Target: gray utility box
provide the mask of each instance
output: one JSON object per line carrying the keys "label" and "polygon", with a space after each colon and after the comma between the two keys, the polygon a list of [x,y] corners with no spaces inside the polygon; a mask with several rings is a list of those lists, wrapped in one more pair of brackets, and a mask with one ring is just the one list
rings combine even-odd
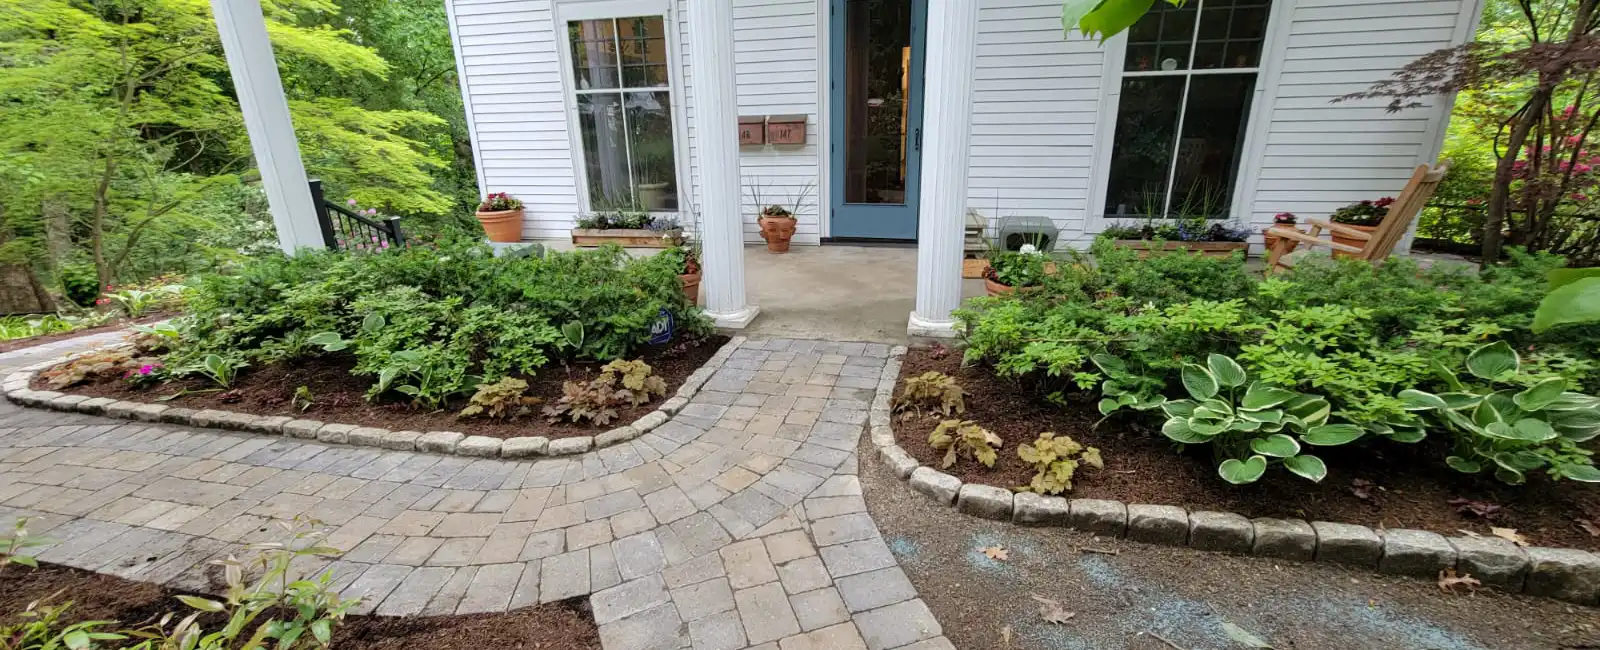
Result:
{"label": "gray utility box", "polygon": [[1008,216],[1001,219],[998,234],[998,241],[1003,249],[1009,251],[1018,251],[1025,244],[1032,244],[1041,251],[1051,251],[1059,236],[1059,230],[1049,218],[1035,216]]}

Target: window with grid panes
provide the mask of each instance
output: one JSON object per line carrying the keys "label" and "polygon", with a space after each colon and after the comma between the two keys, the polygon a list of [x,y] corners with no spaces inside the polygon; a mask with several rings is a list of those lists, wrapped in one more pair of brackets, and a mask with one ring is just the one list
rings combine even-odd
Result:
{"label": "window with grid panes", "polygon": [[662,15],[573,21],[567,24],[579,125],[591,210],[617,209],[659,211],[678,211],[678,192],[675,160],[671,89],[665,25]]}
{"label": "window with grid panes", "polygon": [[1190,0],[1180,8],[1161,1],[1129,29],[1104,213],[1114,217],[1194,217],[1225,218],[1231,203],[1266,33],[1270,4],[1267,0]]}

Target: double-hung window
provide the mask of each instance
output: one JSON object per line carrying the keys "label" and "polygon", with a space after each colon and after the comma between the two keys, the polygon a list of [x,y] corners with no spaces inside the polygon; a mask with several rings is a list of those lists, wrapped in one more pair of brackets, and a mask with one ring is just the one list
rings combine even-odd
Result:
{"label": "double-hung window", "polygon": [[677,212],[679,203],[673,128],[672,99],[665,21],[658,15],[571,21],[567,23],[578,121],[590,207],[594,210],[612,209]]}
{"label": "double-hung window", "polygon": [[1129,29],[1105,206],[1107,217],[1226,217],[1230,207],[1257,80],[1271,0],[1191,0],[1179,8],[1161,1]]}

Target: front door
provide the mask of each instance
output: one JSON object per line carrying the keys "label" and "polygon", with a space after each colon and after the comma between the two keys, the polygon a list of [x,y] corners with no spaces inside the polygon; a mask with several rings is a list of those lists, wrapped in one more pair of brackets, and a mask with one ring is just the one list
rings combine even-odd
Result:
{"label": "front door", "polygon": [[830,0],[832,54],[830,67],[831,181],[831,237],[915,240],[917,232],[926,0]]}

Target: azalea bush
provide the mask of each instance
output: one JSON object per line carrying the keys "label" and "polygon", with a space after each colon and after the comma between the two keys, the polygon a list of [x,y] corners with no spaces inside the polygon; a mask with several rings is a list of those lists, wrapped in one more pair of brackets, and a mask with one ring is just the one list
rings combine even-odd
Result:
{"label": "azalea bush", "polygon": [[[1480,270],[1441,264],[1425,271],[1407,259],[1393,259],[1380,266],[1350,260],[1312,259],[1263,281],[1245,270],[1241,260],[1161,253],[1142,259],[1101,241],[1093,263],[1064,264],[1037,289],[1022,295],[976,299],[956,313],[967,343],[966,362],[989,364],[999,376],[1022,382],[1046,399],[1065,404],[1074,393],[1096,394],[1104,417],[1164,422],[1163,432],[1176,443],[1213,445],[1229,481],[1249,483],[1277,464],[1313,480],[1326,474],[1315,459],[1287,460],[1303,455],[1281,438],[1255,445],[1263,433],[1281,435],[1297,444],[1416,443],[1433,434],[1446,435],[1460,423],[1419,407],[1408,391],[1453,392],[1444,369],[1460,367],[1474,351],[1494,341],[1520,352],[1517,372],[1497,379],[1496,391],[1519,391],[1558,379],[1568,392],[1593,394],[1600,386],[1600,324],[1583,320],[1535,322],[1541,301],[1555,285],[1546,277],[1565,263],[1560,257],[1509,250],[1509,262]],[[1554,478],[1589,480],[1587,455],[1572,453],[1562,457]],[[1315,417],[1293,410],[1311,400],[1326,406]],[[1248,394],[1256,386],[1256,395],[1287,395],[1294,408]],[[1580,446],[1589,441],[1576,431],[1563,437]],[[1298,420],[1264,412],[1272,408],[1295,415]]]}
{"label": "azalea bush", "polygon": [[318,355],[353,354],[356,374],[372,378],[369,398],[399,397],[423,408],[439,408],[503,377],[531,377],[553,361],[607,361],[629,355],[647,344],[664,313],[674,319],[680,337],[709,333],[711,323],[683,297],[674,261],[658,257],[635,259],[616,247],[534,256],[496,256],[483,244],[459,243],[430,248],[406,248],[379,255],[306,251],[293,258],[275,256],[245,266],[236,274],[207,277],[195,288],[186,314],[178,320],[176,340],[162,363],[171,373],[203,375],[226,388],[242,369]]}

